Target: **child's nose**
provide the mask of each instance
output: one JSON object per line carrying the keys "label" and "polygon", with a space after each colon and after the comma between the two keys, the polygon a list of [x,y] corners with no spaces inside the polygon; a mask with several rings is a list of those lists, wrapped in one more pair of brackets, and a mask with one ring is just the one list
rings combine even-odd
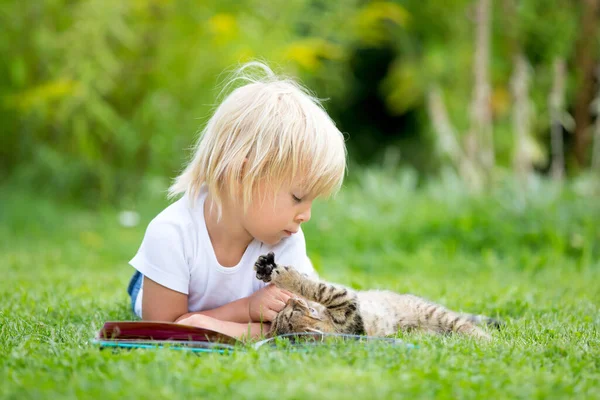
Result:
{"label": "child's nose", "polygon": [[311,218],[311,207],[308,208],[308,209],[298,214],[296,218],[299,223],[308,222]]}

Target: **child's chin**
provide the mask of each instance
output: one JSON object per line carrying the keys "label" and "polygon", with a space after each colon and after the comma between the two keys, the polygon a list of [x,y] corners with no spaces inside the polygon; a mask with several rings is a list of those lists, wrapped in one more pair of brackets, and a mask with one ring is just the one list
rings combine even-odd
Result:
{"label": "child's chin", "polygon": [[278,239],[268,239],[262,240],[262,242],[270,246],[273,246],[279,243],[282,239],[280,238]]}

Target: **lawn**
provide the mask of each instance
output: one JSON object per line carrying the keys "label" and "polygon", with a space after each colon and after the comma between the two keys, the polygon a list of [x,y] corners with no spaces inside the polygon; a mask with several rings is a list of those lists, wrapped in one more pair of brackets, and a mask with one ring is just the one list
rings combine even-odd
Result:
{"label": "lawn", "polygon": [[149,190],[143,200],[126,204],[140,213],[140,224],[128,228],[119,224],[118,208],[104,207],[90,209],[7,187],[0,189],[0,397],[5,398],[198,398],[300,398],[600,398],[600,198],[588,181],[570,183],[563,188],[538,180],[525,192],[515,183],[499,183],[497,188],[480,195],[469,195],[459,182],[449,179],[417,188],[413,175],[365,171],[348,184],[335,199],[315,205],[312,219],[305,228],[309,253],[321,277],[358,288],[384,288],[421,295],[456,309],[499,317],[507,323],[491,343],[479,343],[465,338],[398,335],[417,348],[351,344],[294,352],[274,348],[228,354],[195,354],[167,350],[101,351],[89,342],[105,320],[131,319],[125,287],[133,269],[126,263],[136,251],[148,221],[166,205],[159,190]]}

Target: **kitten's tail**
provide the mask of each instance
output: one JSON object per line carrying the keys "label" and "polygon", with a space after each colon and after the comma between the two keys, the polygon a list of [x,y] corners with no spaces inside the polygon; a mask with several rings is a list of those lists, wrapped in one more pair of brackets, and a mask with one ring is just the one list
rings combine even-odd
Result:
{"label": "kitten's tail", "polygon": [[[447,334],[452,333],[461,334],[485,340],[491,340],[492,338],[489,334],[477,325],[492,319],[482,316],[455,312],[447,309],[440,305],[430,302],[423,302],[423,300],[415,296],[406,298],[414,301],[413,307],[416,311],[414,314],[416,324],[415,328],[421,328],[428,331]],[[410,329],[410,326],[404,326]]]}

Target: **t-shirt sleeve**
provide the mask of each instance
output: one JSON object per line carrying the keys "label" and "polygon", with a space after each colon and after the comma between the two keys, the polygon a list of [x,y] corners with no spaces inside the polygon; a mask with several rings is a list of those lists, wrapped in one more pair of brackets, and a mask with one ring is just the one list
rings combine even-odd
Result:
{"label": "t-shirt sleeve", "polygon": [[287,265],[292,266],[299,271],[313,278],[319,278],[307,254],[305,239],[302,230],[299,230],[296,234],[289,238],[288,241],[280,254],[276,254],[276,264]]}
{"label": "t-shirt sleeve", "polygon": [[182,226],[174,222],[153,220],[148,226],[141,245],[137,253],[129,263],[145,276],[163,286],[181,293],[189,294],[190,270],[188,259],[190,249],[185,239],[186,235]]}

